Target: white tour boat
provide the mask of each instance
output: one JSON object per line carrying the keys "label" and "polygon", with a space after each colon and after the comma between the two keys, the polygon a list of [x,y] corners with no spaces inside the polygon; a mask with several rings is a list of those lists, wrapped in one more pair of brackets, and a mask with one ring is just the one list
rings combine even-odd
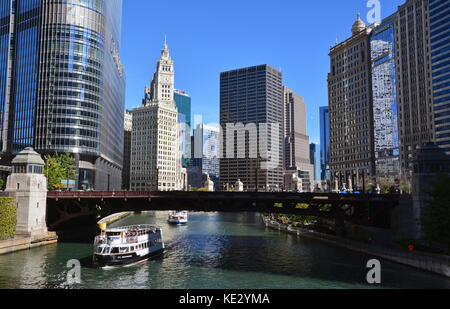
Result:
{"label": "white tour boat", "polygon": [[100,235],[95,238],[93,262],[95,266],[100,267],[122,266],[140,263],[147,261],[151,257],[157,255],[163,252],[164,248],[164,243],[162,237],[162,232],[161,228],[150,225],[136,225],[123,227],[107,229],[103,229]]}
{"label": "white tour boat", "polygon": [[188,221],[188,212],[186,211],[176,212],[178,211],[170,211],[169,214],[168,222],[171,224],[180,225],[186,224]]}

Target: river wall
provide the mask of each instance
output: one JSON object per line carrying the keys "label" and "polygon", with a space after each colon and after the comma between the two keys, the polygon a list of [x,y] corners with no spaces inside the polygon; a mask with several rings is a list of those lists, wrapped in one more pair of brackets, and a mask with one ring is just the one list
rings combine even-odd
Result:
{"label": "river wall", "polygon": [[277,230],[296,235],[299,237],[304,237],[319,240],[355,251],[379,257],[391,261],[406,265],[434,273],[448,277],[450,277],[450,260],[448,256],[415,251],[412,252],[380,247],[350,240],[301,228],[286,225],[274,220],[268,219],[262,215],[262,218],[267,228]]}
{"label": "river wall", "polygon": [[17,236],[13,238],[5,240],[0,241],[0,255],[14,252],[18,251],[31,249],[33,248],[47,245],[57,243],[58,239],[57,235],[49,231],[46,235],[42,235],[38,237]]}

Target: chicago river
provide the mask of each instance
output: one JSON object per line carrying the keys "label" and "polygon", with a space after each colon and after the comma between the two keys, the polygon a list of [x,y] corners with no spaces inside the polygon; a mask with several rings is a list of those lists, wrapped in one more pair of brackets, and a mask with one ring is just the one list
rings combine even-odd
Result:
{"label": "chicago river", "polygon": [[[189,213],[189,223],[185,226],[170,226],[167,222],[167,212],[150,212],[128,216],[108,227],[136,224],[154,224],[162,227],[166,249],[163,254],[145,263],[133,266],[105,270],[92,267],[93,241],[86,243],[62,243],[4,255],[0,256],[0,289],[11,288],[54,288],[109,289],[124,288],[133,289],[278,289],[366,288],[450,288],[450,279],[402,265],[381,260],[381,284],[374,286],[367,283],[367,262],[374,257],[327,244],[318,240],[306,239],[272,230],[266,229],[259,214],[249,213],[236,214],[214,213]],[[67,279],[72,266],[67,262],[76,260],[80,263],[80,283],[71,284]]]}

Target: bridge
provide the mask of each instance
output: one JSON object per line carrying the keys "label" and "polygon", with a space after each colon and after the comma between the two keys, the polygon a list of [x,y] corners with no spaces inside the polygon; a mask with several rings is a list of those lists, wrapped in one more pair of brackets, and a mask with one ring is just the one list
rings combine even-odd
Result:
{"label": "bridge", "polygon": [[264,192],[148,192],[118,191],[114,192],[94,191],[90,192],[47,192],[47,225],[50,230],[55,231],[79,225],[95,224],[99,219],[114,213],[130,211],[158,211],[181,210],[200,212],[238,212],[279,213],[335,219],[336,225],[343,225],[344,221],[359,225],[390,228],[390,217],[391,209],[399,204],[402,195],[348,194],[316,193]]}

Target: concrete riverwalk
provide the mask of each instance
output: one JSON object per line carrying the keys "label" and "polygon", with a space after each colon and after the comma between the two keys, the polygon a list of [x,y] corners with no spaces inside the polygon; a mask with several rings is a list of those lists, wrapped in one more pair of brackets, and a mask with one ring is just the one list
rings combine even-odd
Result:
{"label": "concrete riverwalk", "polygon": [[446,255],[441,255],[415,251],[411,252],[398,250],[389,248],[384,248],[355,241],[327,234],[317,232],[280,223],[278,221],[269,219],[264,216],[261,216],[267,228],[281,231],[303,237],[319,240],[355,251],[364,253],[384,259],[406,265],[434,273],[448,277],[450,277],[450,257]]}

